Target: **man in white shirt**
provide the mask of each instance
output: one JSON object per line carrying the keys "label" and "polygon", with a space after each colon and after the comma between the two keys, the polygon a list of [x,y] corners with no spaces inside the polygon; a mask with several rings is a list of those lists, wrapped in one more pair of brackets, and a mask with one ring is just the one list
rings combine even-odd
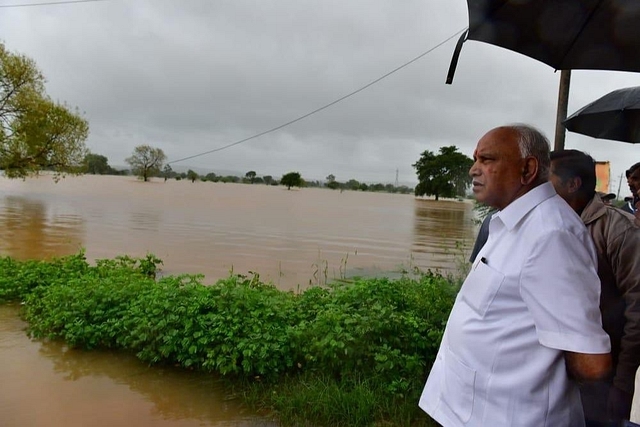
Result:
{"label": "man in white shirt", "polygon": [[577,385],[574,380],[592,380],[602,378],[609,372],[611,363],[609,338],[601,326],[599,307],[600,284],[596,271],[596,252],[591,238],[577,214],[558,196],[549,181],[549,142],[538,130],[525,125],[514,125],[493,129],[480,139],[474,153],[474,164],[470,170],[477,200],[498,210],[490,219],[488,240],[479,253],[456,299],[436,358],[419,403],[422,409],[444,426],[513,426],[534,427],[585,426]]}

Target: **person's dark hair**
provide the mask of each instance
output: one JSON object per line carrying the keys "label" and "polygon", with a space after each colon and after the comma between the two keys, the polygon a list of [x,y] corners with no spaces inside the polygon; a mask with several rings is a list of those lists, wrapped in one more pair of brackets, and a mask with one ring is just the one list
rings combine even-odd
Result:
{"label": "person's dark hair", "polygon": [[539,171],[538,176],[539,180],[543,181],[547,181],[549,176],[550,159],[549,158],[550,145],[548,140],[544,134],[537,129],[529,125],[516,123],[508,126],[519,134],[518,143],[522,159],[531,156],[537,159]]}
{"label": "person's dark hair", "polygon": [[640,162],[638,162],[630,167],[629,169],[625,171],[626,178],[630,178],[629,177],[636,169],[640,168]]}
{"label": "person's dark hair", "polygon": [[574,177],[580,177],[582,184],[579,191],[584,194],[586,198],[593,198],[595,193],[596,181],[596,162],[590,155],[578,150],[555,150],[550,153],[550,159],[553,165],[553,170],[554,174],[559,176],[563,183]]}

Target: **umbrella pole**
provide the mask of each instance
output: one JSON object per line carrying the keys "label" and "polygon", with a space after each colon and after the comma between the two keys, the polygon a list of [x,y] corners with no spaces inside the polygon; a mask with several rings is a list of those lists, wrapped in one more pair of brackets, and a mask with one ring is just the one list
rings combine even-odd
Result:
{"label": "umbrella pole", "polygon": [[568,100],[571,74],[571,70],[561,70],[559,89],[558,100],[555,135],[554,150],[563,150],[564,148],[566,130],[562,122],[567,118]]}

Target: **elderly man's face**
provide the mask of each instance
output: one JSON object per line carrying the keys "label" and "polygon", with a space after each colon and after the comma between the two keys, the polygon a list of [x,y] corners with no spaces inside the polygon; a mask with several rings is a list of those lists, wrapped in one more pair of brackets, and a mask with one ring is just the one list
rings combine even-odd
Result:
{"label": "elderly man's face", "polygon": [[489,132],[479,140],[474,155],[474,163],[469,172],[472,178],[473,191],[478,201],[498,209],[504,208],[522,194],[523,186],[521,179],[525,162],[522,158],[517,141],[518,135],[516,131],[506,128],[497,128]]}

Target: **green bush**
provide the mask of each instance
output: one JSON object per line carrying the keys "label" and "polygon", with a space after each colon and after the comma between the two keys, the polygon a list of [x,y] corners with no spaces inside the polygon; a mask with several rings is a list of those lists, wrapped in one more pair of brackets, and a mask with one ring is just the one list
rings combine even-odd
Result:
{"label": "green bush", "polygon": [[106,348],[132,352],[147,363],[165,363],[224,375],[257,390],[262,404],[291,420],[322,420],[330,425],[368,425],[375,420],[401,419],[404,425],[421,415],[417,407],[417,400],[428,371],[435,357],[455,295],[455,287],[441,276],[427,274],[415,279],[359,279],[323,287],[313,287],[299,294],[282,291],[254,276],[233,275],[208,286],[202,285],[202,275],[185,275],[154,278],[162,261],[151,255],[139,259],[125,256],[99,261],[90,267],[82,253],[48,261],[18,261],[0,257],[0,302],[24,300],[24,316],[29,324],[28,333],[34,337],[65,340],[70,346],[87,349]]}
{"label": "green bush", "polygon": [[46,286],[55,283],[64,283],[71,278],[82,277],[87,271],[89,267],[84,256],[84,251],[78,254],[60,258],[56,258],[49,261],[38,261],[32,260],[20,262],[8,257],[0,257],[0,303],[21,301],[38,286]]}
{"label": "green bush", "polygon": [[[403,278],[398,280],[380,279],[357,280],[353,283],[335,285],[324,299],[324,304],[318,306],[313,319],[303,321],[296,329],[296,348],[303,352],[303,357],[309,368],[338,379],[355,375],[365,375],[385,385],[390,395],[402,397],[414,381],[423,382],[427,368],[433,363],[452,303],[454,295],[452,288],[437,276],[425,276],[418,280]],[[317,292],[311,292],[312,299],[317,300]],[[302,295],[303,301],[309,291]]]}

